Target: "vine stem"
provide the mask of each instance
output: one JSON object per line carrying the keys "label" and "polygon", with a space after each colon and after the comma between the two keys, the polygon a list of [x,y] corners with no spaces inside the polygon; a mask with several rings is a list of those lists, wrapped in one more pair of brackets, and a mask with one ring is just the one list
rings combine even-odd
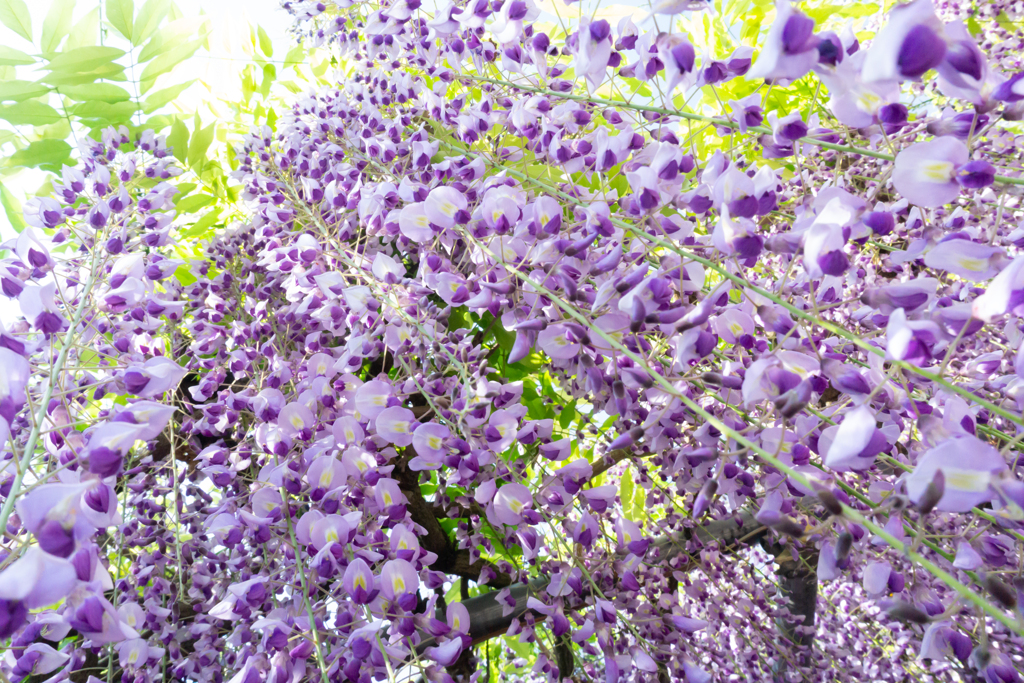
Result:
{"label": "vine stem", "polygon": [[84,315],[89,296],[98,279],[97,274],[99,266],[99,238],[94,243],[92,265],[88,279],[82,292],[68,329],[62,341],[58,356],[52,367],[35,417],[34,424],[24,448],[10,491],[0,511],[0,531],[6,529],[7,522],[13,510],[16,499],[21,490],[25,475],[32,460],[51,398],[58,379],[64,368],[70,350],[74,345],[74,335]]}
{"label": "vine stem", "polygon": [[[315,615],[309,600],[309,595],[304,573],[300,568],[297,572],[301,588],[303,592],[303,602],[310,622],[309,627],[313,638],[317,660],[321,675],[322,683],[329,683],[329,676],[321,645],[319,630],[316,624]],[[279,490],[282,497],[282,506],[292,547],[296,556],[297,569],[300,557],[301,549],[297,541],[292,522],[288,493],[282,485]]]}
{"label": "vine stem", "polygon": [[[459,77],[475,81],[510,87],[525,91],[564,99],[613,107],[618,107],[679,117],[693,121],[705,122],[738,130],[739,124],[725,118],[719,118],[657,106],[637,104],[589,96],[575,95],[537,87],[517,84],[511,82],[462,73]],[[809,144],[830,150],[871,157],[888,161],[895,161],[894,155],[867,149],[827,142],[811,137],[804,137],[794,142],[794,147],[798,144]],[[995,181],[999,183],[1018,185],[1024,185],[1024,179],[1000,175],[995,175]],[[747,127],[747,131],[762,134],[771,134],[772,130],[762,125]]]}

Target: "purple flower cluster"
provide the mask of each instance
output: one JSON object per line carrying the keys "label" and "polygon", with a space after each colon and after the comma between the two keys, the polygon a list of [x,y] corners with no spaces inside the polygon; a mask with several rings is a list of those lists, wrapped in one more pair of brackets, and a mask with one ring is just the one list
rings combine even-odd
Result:
{"label": "purple flower cluster", "polygon": [[[112,131],[82,149],[82,168],[67,168],[53,195],[24,207],[28,224],[0,265],[3,294],[21,313],[13,329],[0,328],[0,482],[6,538],[0,564],[0,638],[11,638],[1,669],[10,678],[105,669],[123,680],[268,681],[475,680],[497,669],[525,680],[902,680],[959,675],[993,682],[1020,680],[1024,490],[1019,459],[1024,403],[1024,240],[1013,144],[998,144],[1021,99],[1019,78],[990,63],[968,29],[928,0],[896,6],[866,47],[851,30],[829,32],[784,0],[761,46],[703,55],[685,35],[583,18],[561,39],[543,32],[530,0],[457,2],[429,12],[416,0],[344,6],[307,1],[285,3],[310,38],[339,48],[346,76],[300,97],[275,128],[255,128],[238,143],[234,175],[249,218],[219,230],[186,260],[173,203],[177,173],[161,140]],[[760,87],[716,115],[600,97],[603,86],[630,78],[672,97],[745,78]],[[767,92],[805,78],[825,84],[828,116],[769,108]],[[905,95],[935,87],[949,111],[913,106]],[[722,143],[712,151],[692,145],[692,124],[705,123]],[[704,2],[659,3],[657,16],[704,9]],[[489,641],[503,634],[529,647],[530,657]]]}

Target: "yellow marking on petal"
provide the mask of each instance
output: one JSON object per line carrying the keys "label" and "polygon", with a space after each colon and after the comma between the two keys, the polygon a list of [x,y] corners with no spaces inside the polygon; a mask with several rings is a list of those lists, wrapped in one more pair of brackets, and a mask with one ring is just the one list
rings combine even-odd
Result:
{"label": "yellow marking on petal", "polygon": [[301,416],[296,414],[291,417],[291,423],[295,429],[301,429],[305,426]]}
{"label": "yellow marking on petal", "polygon": [[920,179],[928,182],[943,183],[948,182],[953,178],[954,172],[954,163],[947,161],[932,161],[921,164],[918,169],[918,174]]}
{"label": "yellow marking on petal", "polygon": [[457,209],[456,204],[449,202],[445,202],[440,205],[441,212],[450,217],[456,213]]}
{"label": "yellow marking on petal", "polygon": [[431,449],[436,450],[440,449],[442,441],[441,437],[434,436],[430,436],[432,437],[428,437],[428,445]]}
{"label": "yellow marking on petal", "polygon": [[945,476],[946,488],[950,488],[966,492],[981,493],[988,489],[991,479],[991,474],[986,471],[980,471],[957,468],[943,467],[942,470]]}
{"label": "yellow marking on petal", "polygon": [[331,470],[325,470],[322,474],[319,479],[319,483],[321,487],[327,487],[332,483],[333,479],[333,474]]}
{"label": "yellow marking on petal", "polygon": [[331,543],[338,542],[339,538],[337,531],[335,529],[331,529],[326,532],[325,537],[326,540]]}
{"label": "yellow marking on petal", "polygon": [[359,575],[354,579],[353,583],[355,587],[361,588],[365,590],[367,589],[367,583],[365,578],[363,575]]}
{"label": "yellow marking on petal", "polygon": [[982,259],[967,257],[957,257],[957,260],[964,269],[976,272],[983,271],[988,268],[988,262],[986,259]]}
{"label": "yellow marking on petal", "polygon": [[404,580],[399,576],[393,577],[392,584],[395,592],[398,593],[404,592],[406,587]]}
{"label": "yellow marking on petal", "polygon": [[882,98],[873,92],[865,91],[859,95],[857,102],[858,106],[865,112],[872,113],[878,109],[882,102]]}

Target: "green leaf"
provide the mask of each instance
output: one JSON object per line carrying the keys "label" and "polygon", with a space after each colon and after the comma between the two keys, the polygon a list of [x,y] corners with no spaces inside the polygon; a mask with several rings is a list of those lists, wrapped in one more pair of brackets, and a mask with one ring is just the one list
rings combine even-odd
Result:
{"label": "green leaf", "polygon": [[70,73],[84,73],[93,71],[110,63],[124,55],[125,51],[114,47],[98,46],[86,46],[63,52],[52,59],[43,68],[52,71],[58,71]]}
{"label": "green leaf", "polygon": [[26,225],[24,221],[20,204],[11,192],[2,184],[0,184],[0,203],[3,207],[9,222],[16,232],[20,233],[25,229]]}
{"label": "green leaf", "polygon": [[179,238],[186,239],[190,239],[204,236],[210,227],[216,224],[219,219],[221,211],[219,208],[214,208],[203,216],[194,224],[179,234]]}
{"label": "green leaf", "polygon": [[317,78],[321,78],[327,71],[330,66],[330,60],[324,59],[318,64],[311,66],[310,70]]}
{"label": "green leaf", "polygon": [[1017,32],[1017,24],[1011,20],[1004,10],[1001,10],[996,18],[998,25],[1006,31],[1012,34]]}
{"label": "green leaf", "polygon": [[182,45],[187,38],[199,32],[208,30],[205,17],[193,17],[191,18],[182,18],[165,25],[159,33],[155,33],[140,52],[137,58],[137,63],[142,63]]}
{"label": "green leaf", "polygon": [[46,139],[65,140],[71,136],[72,130],[70,125],[67,119],[63,118],[62,119],[50,125],[34,127],[33,133],[39,139]]}
{"label": "green leaf", "polygon": [[163,114],[152,116],[145,120],[138,129],[140,131],[150,129],[157,133],[161,132],[172,124],[174,117]]}
{"label": "green leaf", "polygon": [[194,168],[198,166],[201,168],[200,162],[204,162],[206,158],[206,153],[210,146],[214,138],[215,130],[215,122],[202,129],[198,129],[198,118],[196,128],[189,145],[187,161],[189,166]]}
{"label": "green leaf", "polygon": [[39,126],[51,124],[61,119],[61,115],[52,107],[34,100],[30,100],[11,105],[0,107],[0,118],[5,120],[14,125],[28,125]]}
{"label": "green leaf", "polygon": [[64,48],[67,51],[83,47],[95,45],[99,31],[99,7],[96,7],[84,15],[72,29]]}
{"label": "green leaf", "polygon": [[286,55],[284,62],[285,65],[295,68],[305,63],[306,49],[301,45],[297,45],[290,50]]}
{"label": "green leaf", "polygon": [[30,42],[32,41],[32,36],[31,17],[27,6],[24,0],[0,0],[0,22]]}
{"label": "green leaf", "polygon": [[264,99],[268,98],[270,88],[276,77],[276,67],[272,64],[267,64],[263,66],[263,80],[260,89],[260,91]]}
{"label": "green leaf", "polygon": [[620,478],[619,495],[621,504],[628,517],[632,507],[632,503],[634,495],[634,483],[632,478],[626,473]]}
{"label": "green leaf", "polygon": [[176,119],[172,125],[171,133],[166,137],[166,146],[172,150],[173,156],[183,163],[187,157],[188,149],[189,131],[181,119]]}
{"label": "green leaf", "polygon": [[879,11],[879,7],[877,3],[858,2],[849,3],[844,6],[836,13],[836,17],[851,18],[858,18],[872,15]]}
{"label": "green leaf", "polygon": [[138,13],[133,31],[132,41],[135,46],[139,46],[146,42],[155,32],[170,9],[170,0],[147,0]]}
{"label": "green leaf", "polygon": [[16,80],[0,81],[0,102],[4,101],[19,102],[26,100],[44,96],[50,91],[47,87],[34,83]]}
{"label": "green leaf", "polygon": [[101,66],[92,71],[81,73],[75,73],[59,71],[54,72],[39,80],[39,82],[59,86],[69,86],[89,84],[101,79],[124,81],[124,66],[116,63],[108,63]]}
{"label": "green leaf", "polygon": [[153,85],[159,76],[170,71],[183,61],[193,55],[202,44],[204,39],[200,38],[188,42],[163,54],[159,55],[147,64],[140,78],[140,88],[143,93],[147,92]]}
{"label": "green leaf", "polygon": [[198,281],[197,278],[192,274],[187,266],[181,264],[174,272],[174,276],[182,286],[188,286]]}
{"label": "green leaf", "polygon": [[26,147],[16,152],[6,160],[5,165],[10,166],[39,167],[45,170],[59,170],[60,166],[70,157],[71,147],[65,140],[48,138],[31,143]]}
{"label": "green leaf", "polygon": [[175,204],[179,213],[193,213],[209,205],[215,201],[215,197],[205,194],[197,194],[183,198]]}
{"label": "green leaf", "polygon": [[185,90],[193,84],[196,80],[190,80],[168,88],[162,89],[151,94],[146,98],[143,104],[143,111],[148,114],[165,106],[175,99]]}
{"label": "green leaf", "polygon": [[134,5],[133,0],[106,0],[106,15],[109,22],[123,37],[130,41],[133,41]]}
{"label": "green leaf", "polygon": [[53,0],[53,1],[43,23],[40,45],[42,53],[51,53],[57,51],[61,42],[71,29],[75,0]]}
{"label": "green leaf", "polygon": [[175,21],[180,19],[184,17],[183,13],[176,3],[172,0],[170,8],[168,12],[168,17],[171,21]]}
{"label": "green leaf", "polygon": [[77,102],[96,101],[111,104],[131,100],[131,95],[125,89],[112,84],[102,83],[96,83],[88,85],[66,86],[59,88],[59,94]]}
{"label": "green leaf", "polygon": [[0,45],[0,66],[12,66],[33,64],[37,61],[28,54],[12,48]]}
{"label": "green leaf", "polygon": [[559,416],[559,424],[564,429],[568,429],[572,424],[577,414],[576,406],[578,401],[574,398],[571,402],[564,406]]}
{"label": "green leaf", "polygon": [[273,56],[273,45],[271,40],[267,33],[261,26],[257,26],[257,32],[260,48],[264,55],[269,58]]}
{"label": "green leaf", "polygon": [[81,119],[90,119],[119,124],[128,122],[137,110],[137,104],[131,101],[124,101],[112,104],[101,101],[89,101],[74,105],[68,112]]}

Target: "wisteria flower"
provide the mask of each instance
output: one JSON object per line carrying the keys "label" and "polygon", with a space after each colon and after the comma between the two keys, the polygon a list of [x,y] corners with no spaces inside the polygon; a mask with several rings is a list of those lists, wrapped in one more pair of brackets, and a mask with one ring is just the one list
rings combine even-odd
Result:
{"label": "wisteria flower", "polygon": [[1024,256],[1018,256],[993,279],[984,293],[974,300],[972,307],[972,313],[975,318],[985,322],[990,322],[1000,316],[1010,312],[1017,313],[1024,305]]}
{"label": "wisteria flower", "polygon": [[418,202],[404,206],[399,215],[398,223],[402,234],[411,240],[418,243],[428,242],[435,234],[430,226],[430,221],[426,213],[424,202]]}
{"label": "wisteria flower", "polygon": [[140,366],[129,367],[125,372],[123,378],[124,385],[128,392],[142,398],[155,398],[176,387],[187,371],[169,358],[158,356],[148,360]]}
{"label": "wisteria flower", "polygon": [[362,385],[355,391],[355,405],[360,414],[364,417],[374,419],[388,407],[391,394],[391,387],[385,382],[378,380],[373,380]]}
{"label": "wisteria flower", "polygon": [[524,511],[533,505],[533,496],[524,484],[512,483],[500,487],[494,496],[493,503],[493,518],[498,523],[514,526],[522,524]]}
{"label": "wisteria flower", "polygon": [[932,0],[914,0],[908,3],[895,6],[890,13],[888,21],[872,42],[862,66],[862,77],[865,82],[886,81],[917,80],[927,71],[938,66],[945,56],[947,47],[944,35],[944,26],[935,13]]}
{"label": "wisteria flower", "polygon": [[377,433],[389,442],[401,447],[407,446],[413,443],[414,435],[418,424],[414,414],[411,410],[398,406],[383,409],[375,418],[375,426]]}
{"label": "wisteria flower", "polygon": [[31,546],[16,560],[0,573],[0,635],[5,638],[18,631],[27,619],[28,611],[56,603],[67,596],[73,589],[78,579],[74,566],[68,561],[46,553],[37,546]]}
{"label": "wisteria flower", "polygon": [[989,280],[998,274],[1006,258],[1002,249],[965,239],[946,239],[925,254],[924,262],[929,267],[950,272],[969,281],[978,282]]}
{"label": "wisteria flower", "polygon": [[604,81],[609,60],[611,56],[612,46],[610,35],[610,25],[606,20],[600,19],[595,21],[581,23],[577,37],[577,44],[574,56],[574,64],[577,75],[585,78],[592,89],[597,87]]}
{"label": "wisteria flower", "polygon": [[419,578],[413,566],[405,560],[395,559],[385,563],[381,572],[381,592],[383,596],[405,610],[410,610],[416,605],[416,595],[419,584]]}
{"label": "wisteria flower", "polygon": [[838,471],[860,471],[872,466],[877,455],[888,447],[888,443],[883,433],[877,428],[875,416],[868,406],[861,406],[846,413],[831,439],[831,443],[824,458],[824,464],[831,469]]}
{"label": "wisteria flower", "polygon": [[920,501],[926,489],[940,469],[945,479],[944,492],[934,508],[948,512],[965,512],[992,499],[996,495],[991,485],[998,475],[1007,469],[1006,461],[997,449],[973,436],[964,435],[949,439],[928,451],[922,456],[914,470],[906,479],[907,492],[914,502]]}
{"label": "wisteria flower", "polygon": [[814,21],[794,8],[789,0],[776,0],[776,18],[769,30],[756,60],[745,76],[749,79],[764,79],[769,81],[786,83],[797,79],[809,72],[819,59],[817,42],[814,38]]}
{"label": "wisteria flower", "polygon": [[893,185],[909,202],[925,207],[937,207],[955,200],[959,195],[961,185],[972,190],[990,185],[994,178],[994,169],[985,161],[970,161],[967,149],[963,142],[952,136],[944,136],[928,142],[918,143],[902,151],[897,155],[893,175]]}
{"label": "wisteria flower", "polygon": [[909,320],[904,309],[898,309],[890,315],[886,329],[886,358],[905,361],[918,365],[924,365],[930,362],[934,356],[937,344],[942,338],[941,331],[937,324],[929,320],[918,321]]}
{"label": "wisteria flower", "polygon": [[579,340],[574,332],[568,325],[562,324],[548,325],[538,336],[538,345],[549,357],[559,360],[571,359],[576,357],[580,348]]}

